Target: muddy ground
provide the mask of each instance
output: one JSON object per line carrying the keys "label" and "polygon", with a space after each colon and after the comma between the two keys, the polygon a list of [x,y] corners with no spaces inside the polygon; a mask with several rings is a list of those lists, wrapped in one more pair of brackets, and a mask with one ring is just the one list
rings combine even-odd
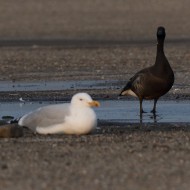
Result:
{"label": "muddy ground", "polygon": [[[0,139],[1,158],[0,167],[0,182],[3,189],[89,189],[189,189],[190,149],[190,135],[189,124],[148,124],[144,125],[136,124],[113,125],[99,122],[99,126],[101,130],[97,131],[93,134],[79,137],[59,135],[46,136],[34,135],[25,129],[23,137],[16,139]],[[140,48],[137,44],[131,46],[81,48],[51,47],[11,47],[1,48],[1,54],[0,58],[1,66],[0,71],[2,80],[20,81],[77,80],[86,80],[90,79],[99,80],[126,80],[139,69],[154,63],[156,45],[141,45]],[[176,80],[173,89],[162,99],[189,99],[189,63],[190,51],[187,45],[170,43],[165,47],[167,56],[175,72]],[[1,100],[17,100],[21,96],[29,99],[60,99],[64,97],[70,98],[75,91],[73,88],[68,90],[53,92],[1,92]],[[96,90],[91,89],[83,90],[88,92],[96,99],[116,98],[121,89],[117,88],[114,89]]]}
{"label": "muddy ground", "polygon": [[[109,80],[118,82],[118,87],[101,89],[93,89],[93,87],[84,90],[92,95],[95,99],[110,98],[117,98],[118,95],[128,79],[140,69],[151,65],[155,62],[156,52],[156,40],[152,40],[152,42],[136,43],[129,44],[105,45],[97,44],[96,46],[80,47],[57,46],[52,42],[53,46],[6,47],[2,47],[0,59],[1,64],[0,71],[0,81],[12,81],[12,85],[14,86],[14,82],[25,81],[40,81],[44,82],[49,81],[62,81],[95,80],[102,80],[109,84]],[[189,99],[189,95],[190,89],[189,85],[190,81],[189,75],[190,71],[189,63],[190,55],[190,43],[174,42],[166,41],[165,51],[175,73],[175,83],[172,89],[164,98],[167,99]],[[72,95],[78,91],[70,87],[68,90],[52,91],[46,92],[42,91],[34,92],[0,92],[0,100],[18,100],[21,96],[25,99],[31,99],[58,100],[65,99],[69,100]]]}
{"label": "muddy ground", "polygon": [[[128,79],[138,70],[154,63],[156,48],[155,32],[158,25],[165,25],[167,34],[165,52],[175,73],[175,84],[169,93],[162,98],[168,101],[172,99],[181,100],[190,98],[190,66],[190,45],[189,4],[186,0],[166,2],[144,1],[140,3],[136,0],[130,1],[108,1],[103,2],[99,0],[91,1],[80,0],[76,2],[72,1],[47,1],[46,5],[43,1],[35,1],[29,2],[20,0],[16,3],[11,0],[5,2],[1,1],[0,12],[0,81],[12,81],[13,85],[15,81],[39,81],[102,80],[111,80],[124,81]],[[127,123],[121,124],[104,123],[100,121],[97,130],[92,134],[84,136],[75,136],[55,135],[49,136],[34,135],[28,130],[24,128],[24,136],[20,138],[0,139],[0,188],[8,190],[31,189],[90,189],[94,190],[105,189],[115,189],[119,190],[126,189],[134,190],[139,189],[148,190],[189,189],[190,183],[190,127],[189,123],[145,124],[131,124]],[[54,92],[50,91],[45,91],[39,92],[0,92],[0,100],[5,101],[16,101],[21,97],[31,100],[41,99],[46,100],[55,99],[60,100],[64,98],[69,99],[77,91],[74,89],[62,90]],[[121,88],[99,89],[94,90],[92,85],[92,89],[83,89],[97,99],[116,98]],[[54,39],[62,39],[61,43],[56,40]],[[16,39],[14,43],[10,41]]]}

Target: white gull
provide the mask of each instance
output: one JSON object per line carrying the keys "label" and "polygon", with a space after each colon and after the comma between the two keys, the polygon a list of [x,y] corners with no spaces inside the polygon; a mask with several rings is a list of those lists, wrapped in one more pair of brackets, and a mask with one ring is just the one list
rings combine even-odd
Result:
{"label": "white gull", "polygon": [[78,135],[87,134],[91,132],[97,125],[97,119],[96,115],[94,111],[91,107],[95,106],[96,108],[100,105],[98,101],[96,101],[92,100],[91,96],[86,93],[76,93],[72,98],[70,103],[58,104],[41,107],[36,110],[25,115],[20,119],[18,124],[21,126],[24,126],[29,128],[35,132],[39,133],[40,134],[55,134],[59,133],[68,134],[74,134]]}

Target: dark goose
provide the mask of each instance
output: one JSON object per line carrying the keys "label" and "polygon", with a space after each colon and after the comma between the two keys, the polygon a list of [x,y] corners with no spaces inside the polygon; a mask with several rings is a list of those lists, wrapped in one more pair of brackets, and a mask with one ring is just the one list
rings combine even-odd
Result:
{"label": "dark goose", "polygon": [[165,94],[170,90],[174,82],[174,74],[172,69],[164,53],[164,42],[166,34],[165,32],[165,28],[163,27],[158,27],[157,32],[157,42],[158,40],[157,48],[157,52],[155,64],[152,66],[144,69],[136,73],[129,81],[124,88],[120,94],[121,96],[126,95],[131,95],[139,98],[140,104],[140,114],[144,113],[143,112],[142,103],[143,99],[150,100],[154,99],[154,104],[152,112],[155,113],[156,111],[156,104],[158,99]]}

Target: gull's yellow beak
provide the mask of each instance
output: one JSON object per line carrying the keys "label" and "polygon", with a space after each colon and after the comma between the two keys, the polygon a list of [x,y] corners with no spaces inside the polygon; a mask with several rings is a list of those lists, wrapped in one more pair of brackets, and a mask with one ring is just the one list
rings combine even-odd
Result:
{"label": "gull's yellow beak", "polygon": [[88,103],[90,107],[99,107],[100,105],[101,104],[97,101],[92,101]]}

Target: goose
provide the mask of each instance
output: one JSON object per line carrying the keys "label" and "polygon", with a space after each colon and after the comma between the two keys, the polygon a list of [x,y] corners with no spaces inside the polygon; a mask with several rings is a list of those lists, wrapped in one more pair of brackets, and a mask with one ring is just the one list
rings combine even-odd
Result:
{"label": "goose", "polygon": [[169,91],[173,85],[174,81],[174,73],[165,55],[164,50],[164,42],[166,34],[165,29],[163,26],[159,26],[157,30],[157,52],[155,64],[147,68],[143,69],[138,72],[131,78],[123,89],[120,94],[120,96],[131,95],[138,98],[140,102],[140,112],[141,116],[144,111],[143,112],[142,104],[143,100],[154,100],[154,104],[153,108],[151,112],[155,114],[156,112],[156,106],[158,99]]}

